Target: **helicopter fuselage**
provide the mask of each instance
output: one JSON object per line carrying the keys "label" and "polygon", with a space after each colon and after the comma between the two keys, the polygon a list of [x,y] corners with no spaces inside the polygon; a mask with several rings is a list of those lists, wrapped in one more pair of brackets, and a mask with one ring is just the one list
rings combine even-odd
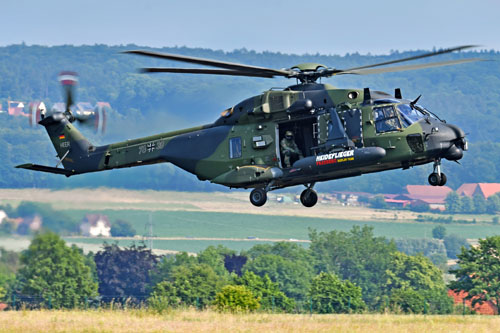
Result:
{"label": "helicopter fuselage", "polygon": [[[292,86],[282,90],[270,90],[248,99],[222,112],[221,117],[212,124],[96,147],[84,138],[63,114],[53,114],[43,118],[39,123],[45,126],[65,169],[45,167],[29,164],[20,167],[41,171],[60,173],[70,176],[84,173],[165,162],[169,162],[195,175],[201,180],[206,180],[233,188],[255,188],[267,191],[301,184],[311,187],[314,183],[387,170],[403,168],[434,162],[436,172],[440,178],[435,185],[442,183],[440,168],[441,157],[458,161],[466,148],[465,133],[457,127],[446,123],[413,102],[381,92],[356,89],[339,89],[326,84],[309,83]],[[295,142],[302,153],[302,158],[292,158],[290,165],[285,165],[280,145],[287,131],[293,132]]]}

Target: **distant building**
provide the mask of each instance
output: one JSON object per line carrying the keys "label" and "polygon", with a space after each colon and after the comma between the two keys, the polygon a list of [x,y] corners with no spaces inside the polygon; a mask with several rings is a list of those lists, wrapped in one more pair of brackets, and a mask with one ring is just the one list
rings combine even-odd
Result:
{"label": "distant building", "polygon": [[[412,204],[412,200],[401,200],[390,198],[385,198],[385,201],[388,205],[397,208],[404,208]],[[385,195],[383,196],[385,197]]]}
{"label": "distant building", "polygon": [[371,198],[375,196],[374,194],[364,192],[342,191],[334,191],[332,193],[336,200],[340,202],[344,205],[352,206],[359,205],[359,199],[362,198]]}
{"label": "distant building", "polygon": [[7,218],[7,214],[4,212],[6,211],[0,210],[0,224]]}
{"label": "distant building", "polygon": [[25,225],[29,228],[29,230],[33,232],[38,231],[40,230],[42,226],[42,222],[43,222],[41,217],[42,216],[36,215],[35,216],[23,218],[23,222],[20,224]]}
{"label": "distant building", "polygon": [[82,235],[86,236],[95,237],[111,237],[110,229],[111,231],[111,225],[107,216],[100,214],[87,214],[82,222],[80,226],[80,230]]}
{"label": "distant building", "polygon": [[13,227],[14,226],[17,233],[22,235],[26,235],[30,233],[31,232],[35,232],[41,230],[43,221],[41,216],[37,215],[33,215],[35,216],[29,216],[13,219],[9,219],[9,222],[13,223]]}
{"label": "distant building", "polygon": [[24,108],[25,106],[23,102],[17,101],[8,101],[8,114],[11,116],[27,116],[29,115],[24,113]]}
{"label": "distant building", "polygon": [[402,194],[392,198],[392,200],[405,201],[410,201],[412,205],[428,205],[430,209],[445,210],[445,200],[447,196],[453,190],[446,186],[415,185],[407,185],[406,188],[407,193]]}
{"label": "distant building", "polygon": [[459,195],[471,197],[478,195],[483,196],[486,200],[490,196],[500,192],[500,183],[466,183],[458,187],[457,192]]}

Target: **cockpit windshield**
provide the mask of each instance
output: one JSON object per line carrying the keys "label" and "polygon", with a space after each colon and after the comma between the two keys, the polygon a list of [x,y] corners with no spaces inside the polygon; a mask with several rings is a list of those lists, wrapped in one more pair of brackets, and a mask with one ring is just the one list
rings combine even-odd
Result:
{"label": "cockpit windshield", "polygon": [[401,117],[406,126],[409,126],[415,122],[425,117],[426,115],[420,110],[408,104],[400,104],[396,107],[400,113],[402,117]]}

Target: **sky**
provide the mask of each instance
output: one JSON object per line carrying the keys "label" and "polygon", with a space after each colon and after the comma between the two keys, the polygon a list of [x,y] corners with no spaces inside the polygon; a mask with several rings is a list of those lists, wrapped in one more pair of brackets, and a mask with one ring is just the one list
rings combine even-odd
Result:
{"label": "sky", "polygon": [[341,1],[299,0],[255,0],[249,1],[227,0],[185,0],[181,1],[159,0],[43,0],[0,0],[1,23],[0,46],[23,43],[52,46],[65,44],[86,45],[100,44],[117,45],[133,43],[142,46],[161,47],[182,46],[208,48],[227,51],[244,48],[250,50],[302,54],[344,54],[357,52],[363,54],[386,54],[393,50],[405,50],[428,49],[470,44],[479,45],[484,49],[500,50],[500,0],[418,0],[414,1],[394,0],[347,0]]}

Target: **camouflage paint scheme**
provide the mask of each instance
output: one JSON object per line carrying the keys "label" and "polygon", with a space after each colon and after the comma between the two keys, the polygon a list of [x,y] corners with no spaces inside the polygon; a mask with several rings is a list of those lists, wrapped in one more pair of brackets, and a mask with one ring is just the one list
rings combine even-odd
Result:
{"label": "camouflage paint scheme", "polygon": [[[65,169],[29,164],[25,164],[17,167],[72,176],[84,173],[165,162],[169,162],[195,175],[200,179],[236,188],[265,188],[271,189],[355,176],[363,174],[424,164],[446,156],[456,140],[462,140],[465,146],[465,134],[459,128],[432,117],[421,119],[407,127],[383,133],[376,132],[373,108],[384,106],[394,106],[411,101],[380,92],[370,91],[370,99],[366,98],[366,89],[338,89],[328,84],[307,83],[294,85],[279,91],[271,90],[245,100],[223,112],[220,118],[212,124],[96,147],[91,144],[62,114],[49,115],[39,122],[45,127]],[[291,128],[309,142],[308,151],[304,151],[305,158],[297,162],[290,168],[282,168],[279,143],[285,130]],[[333,107],[337,113],[349,138],[355,146],[350,147],[351,155],[344,157],[339,149],[329,149],[325,144],[328,140],[327,128]],[[240,138],[240,156],[230,159],[230,141],[234,138]],[[299,107],[312,102],[312,107]],[[359,134],[356,128],[355,122],[359,123]],[[303,64],[306,68],[316,64]]]}

